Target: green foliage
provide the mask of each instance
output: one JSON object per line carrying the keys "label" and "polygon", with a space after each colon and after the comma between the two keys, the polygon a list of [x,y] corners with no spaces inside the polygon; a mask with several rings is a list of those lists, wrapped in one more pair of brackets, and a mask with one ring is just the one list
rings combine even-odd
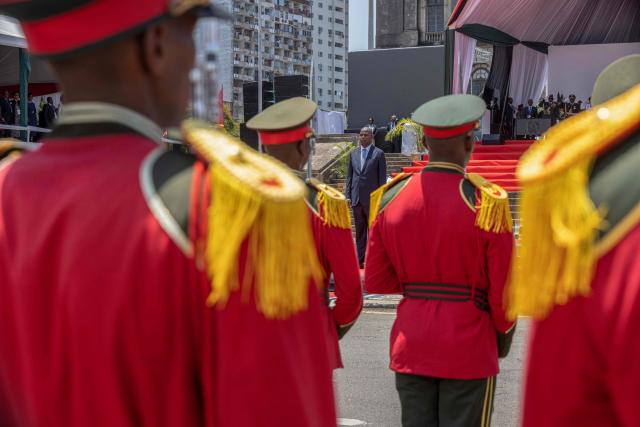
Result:
{"label": "green foliage", "polygon": [[349,160],[349,153],[355,148],[355,144],[348,141],[345,141],[338,144],[338,148],[340,149],[340,153],[338,156],[338,160],[334,167],[334,171],[337,177],[341,178],[345,178],[347,176]]}
{"label": "green foliage", "polygon": [[224,109],[224,128],[227,133],[232,136],[238,138],[239,136],[239,124],[233,118],[229,109],[225,104]]}
{"label": "green foliage", "polygon": [[402,131],[405,125],[412,127],[415,131],[417,135],[417,147],[421,152],[425,148],[423,143],[424,139],[424,134],[423,127],[408,117],[404,119],[400,120],[394,128],[385,135],[385,141],[390,142],[397,138],[402,138]]}

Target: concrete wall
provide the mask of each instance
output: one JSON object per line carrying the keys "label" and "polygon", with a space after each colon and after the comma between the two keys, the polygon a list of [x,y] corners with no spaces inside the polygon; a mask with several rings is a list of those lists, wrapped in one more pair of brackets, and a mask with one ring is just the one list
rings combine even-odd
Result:
{"label": "concrete wall", "polygon": [[349,52],[349,109],[347,113],[348,128],[363,127],[367,122],[369,116],[373,116],[378,126],[385,126],[391,115],[396,114],[399,118],[408,117],[421,104],[444,94],[444,47],[440,46],[426,47],[388,49],[354,52]]}

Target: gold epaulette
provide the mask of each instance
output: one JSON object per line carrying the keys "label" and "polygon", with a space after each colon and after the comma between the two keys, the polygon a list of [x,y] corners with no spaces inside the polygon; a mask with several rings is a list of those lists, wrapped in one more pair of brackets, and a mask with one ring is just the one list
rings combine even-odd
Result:
{"label": "gold epaulette", "polygon": [[566,304],[572,297],[589,295],[591,288],[591,282],[597,259],[596,238],[600,230],[606,226],[604,219],[604,207],[596,207],[590,196],[588,187],[591,168],[597,156],[640,129],[640,84],[622,94],[588,111],[581,113],[551,128],[546,135],[546,139],[535,144],[522,157],[517,173],[522,189],[520,199],[519,215],[522,225],[520,233],[520,248],[512,269],[512,278],[508,292],[509,315],[514,318],[518,315],[529,315],[539,318],[545,317],[555,305]]}
{"label": "gold epaulette", "polygon": [[40,147],[33,144],[27,144],[23,142],[17,140],[6,138],[8,139],[0,139],[0,160],[7,158],[17,157],[21,155],[25,152],[34,151],[35,147]]}
{"label": "gold epaulette", "polygon": [[411,178],[412,174],[404,173],[398,173],[394,178],[371,193],[370,198],[370,208],[369,225],[372,225],[379,213],[384,207],[388,203],[383,203],[383,197],[387,191],[395,187],[400,183]]}
{"label": "gold epaulette", "polygon": [[470,173],[465,176],[479,191],[480,195],[480,199],[476,207],[476,226],[485,231],[496,232],[511,232],[513,227],[508,194],[503,188],[474,173]]}
{"label": "gold epaulette", "polygon": [[[309,222],[309,211],[305,203],[306,187],[303,182],[291,174],[284,165],[251,149],[240,141],[218,130],[193,121],[187,121],[182,126],[185,142],[208,162],[208,170],[211,182],[211,200],[207,215],[208,229],[205,256],[208,273],[211,279],[211,291],[207,303],[224,305],[232,292],[242,287],[246,297],[253,283],[257,308],[268,318],[286,318],[305,309],[308,303],[308,287],[312,279],[318,284],[322,283],[323,271],[318,259]],[[248,255],[244,265],[239,264],[241,247],[248,240]],[[239,269],[244,269],[244,280],[239,284]]]}
{"label": "gold epaulette", "polygon": [[327,225],[344,229],[351,229],[351,221],[350,210],[345,196],[340,192],[334,188],[314,178],[310,178],[306,182],[309,187],[313,190],[310,194],[310,203],[315,211],[323,221]]}

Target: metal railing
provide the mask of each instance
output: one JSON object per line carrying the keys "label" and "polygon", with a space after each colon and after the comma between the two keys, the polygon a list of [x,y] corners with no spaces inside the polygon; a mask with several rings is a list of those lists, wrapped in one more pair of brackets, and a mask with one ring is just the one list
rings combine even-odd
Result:
{"label": "metal railing", "polygon": [[[22,126],[12,125],[0,124],[0,130],[19,131],[22,136],[22,132],[26,132],[26,142],[30,142],[30,137],[32,132],[41,133],[47,133],[51,132],[51,129],[34,126]],[[19,136],[17,139],[21,139]]]}

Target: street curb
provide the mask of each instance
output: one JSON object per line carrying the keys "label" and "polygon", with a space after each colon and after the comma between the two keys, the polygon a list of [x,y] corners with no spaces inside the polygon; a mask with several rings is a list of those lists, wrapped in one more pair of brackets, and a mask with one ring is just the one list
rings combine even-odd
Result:
{"label": "street curb", "polygon": [[363,309],[396,309],[398,305],[397,303],[383,303],[371,302],[369,303],[365,302],[363,306]]}

